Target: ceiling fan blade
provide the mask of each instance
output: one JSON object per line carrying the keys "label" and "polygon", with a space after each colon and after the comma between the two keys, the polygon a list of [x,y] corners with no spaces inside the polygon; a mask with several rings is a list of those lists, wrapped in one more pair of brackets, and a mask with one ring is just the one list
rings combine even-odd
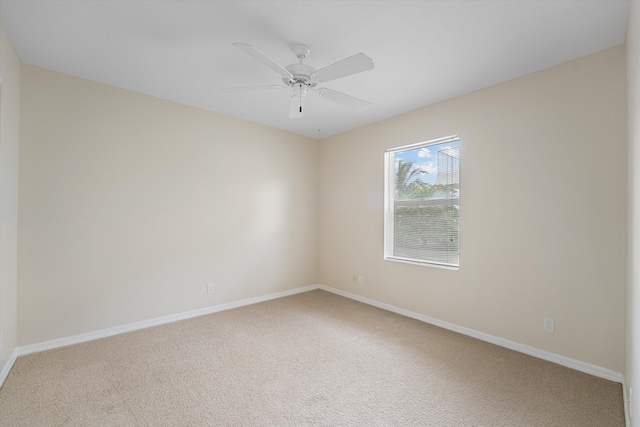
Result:
{"label": "ceiling fan blade", "polygon": [[320,82],[326,82],[343,77],[373,69],[374,65],[372,59],[362,53],[357,54],[330,65],[319,70],[314,73],[314,77]]}
{"label": "ceiling fan blade", "polygon": [[287,88],[289,86],[279,85],[259,85],[255,86],[234,87],[226,88],[219,88],[218,91],[228,93],[248,91],[256,90],[275,89]]}
{"label": "ceiling fan blade", "polygon": [[326,99],[350,108],[352,108],[358,111],[364,111],[369,108],[372,104],[368,102],[337,91],[325,88],[321,88],[316,91],[318,95]]}
{"label": "ceiling fan blade", "polygon": [[291,73],[279,64],[274,61],[252,45],[236,42],[232,45],[240,50],[251,56],[259,61],[279,74],[286,77],[291,78],[293,77]]}

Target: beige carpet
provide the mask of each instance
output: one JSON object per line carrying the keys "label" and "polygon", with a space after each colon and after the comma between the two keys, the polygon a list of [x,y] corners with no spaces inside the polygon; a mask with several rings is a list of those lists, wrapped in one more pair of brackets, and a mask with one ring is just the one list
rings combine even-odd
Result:
{"label": "beige carpet", "polygon": [[621,385],[378,309],[319,290],[281,299],[18,358],[0,393],[0,426],[471,426],[624,426],[623,403]]}

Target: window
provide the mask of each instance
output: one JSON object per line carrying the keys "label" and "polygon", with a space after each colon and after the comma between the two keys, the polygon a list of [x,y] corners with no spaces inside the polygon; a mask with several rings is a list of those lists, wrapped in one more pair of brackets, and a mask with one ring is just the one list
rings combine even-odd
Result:
{"label": "window", "polygon": [[453,136],[432,141],[386,150],[385,158],[385,259],[453,268],[459,267],[459,138]]}

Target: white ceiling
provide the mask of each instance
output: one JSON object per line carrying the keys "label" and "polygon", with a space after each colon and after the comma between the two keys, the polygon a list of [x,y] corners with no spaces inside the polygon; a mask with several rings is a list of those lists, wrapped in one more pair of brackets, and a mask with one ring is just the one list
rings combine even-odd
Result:
{"label": "white ceiling", "polygon": [[[320,139],[352,129],[624,43],[629,0],[579,1],[527,0],[495,1],[83,1],[54,1],[0,0],[0,18],[21,62],[77,76]],[[282,83],[278,74],[231,45],[235,41],[252,44],[283,66],[297,62],[291,48],[300,42],[311,47],[311,54],[304,62],[318,69],[362,51],[374,60],[375,69],[321,85],[373,103],[367,112],[353,111],[309,93],[304,118],[289,119],[290,89],[221,93],[218,88]]]}

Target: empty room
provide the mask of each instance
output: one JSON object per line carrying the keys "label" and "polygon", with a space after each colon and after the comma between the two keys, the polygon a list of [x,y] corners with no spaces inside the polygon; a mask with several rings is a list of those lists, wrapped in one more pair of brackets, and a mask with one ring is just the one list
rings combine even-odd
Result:
{"label": "empty room", "polygon": [[640,3],[634,0],[418,1],[74,1],[0,0],[0,426],[640,426]]}

